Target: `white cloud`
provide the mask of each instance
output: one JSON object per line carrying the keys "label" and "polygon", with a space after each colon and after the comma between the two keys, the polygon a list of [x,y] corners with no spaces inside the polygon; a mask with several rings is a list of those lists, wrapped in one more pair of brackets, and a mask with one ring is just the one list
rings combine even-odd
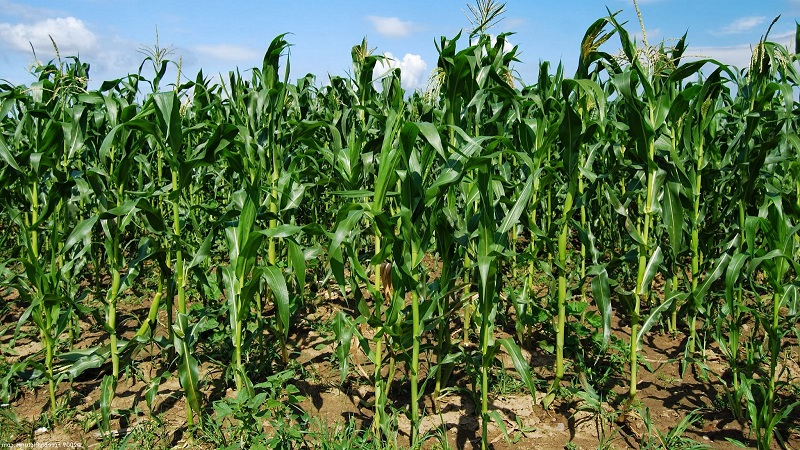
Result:
{"label": "white cloud", "polygon": [[0,10],[2,10],[4,15],[20,18],[27,20],[35,20],[44,17],[60,16],[67,15],[64,13],[59,11],[23,4],[13,2],[9,0],[0,0]]}
{"label": "white cloud", "polygon": [[793,52],[795,51],[794,46],[795,46],[796,30],[782,32],[776,33],[778,34],[773,33],[768,36],[768,40],[786,46],[789,50]]}
{"label": "white cloud", "polygon": [[18,24],[0,23],[0,45],[22,52],[30,52],[31,44],[38,54],[55,55],[50,39],[51,35],[62,56],[90,52],[95,46],[97,40],[94,33],[80,20],[71,16],[69,17],[47,19],[30,24]]}
{"label": "white cloud", "polygon": [[[711,46],[690,46],[687,52],[694,56],[715,59],[727,65],[734,66],[740,69],[748,68],[751,61],[753,49],[757,43],[750,44],[742,44],[731,46],[721,46],[717,47]],[[794,52],[795,38],[795,31],[787,31],[770,34],[768,40],[787,47],[790,52]]]}
{"label": "white cloud", "polygon": [[193,47],[194,51],[203,56],[221,60],[236,62],[245,62],[251,60],[257,60],[260,58],[261,54],[257,51],[248,47],[228,44],[218,44],[216,45],[198,45]]}
{"label": "white cloud", "polygon": [[420,28],[412,22],[408,21],[402,21],[401,19],[394,17],[367,16],[366,19],[370,21],[377,32],[386,37],[405,37],[418,30]]}
{"label": "white cloud", "polygon": [[749,16],[740,18],[732,22],[721,29],[712,33],[721,35],[738,34],[744,33],[750,31],[765,22],[766,18],[763,16]]}
{"label": "white cloud", "polygon": [[400,68],[401,72],[401,84],[404,89],[415,89],[422,88],[427,81],[427,72],[426,74],[427,65],[420,55],[406,53],[402,60],[396,59],[389,51],[383,54],[386,59],[379,61],[375,69],[375,74],[378,78],[384,76],[393,69]]}
{"label": "white cloud", "polygon": [[749,67],[752,53],[751,45],[747,44],[742,45],[718,47],[690,47],[688,52],[695,56],[714,59],[724,64],[741,69]]}

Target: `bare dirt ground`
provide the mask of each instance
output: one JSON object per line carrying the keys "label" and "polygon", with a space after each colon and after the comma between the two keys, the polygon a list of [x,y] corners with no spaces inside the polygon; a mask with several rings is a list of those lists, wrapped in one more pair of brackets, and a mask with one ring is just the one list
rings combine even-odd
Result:
{"label": "bare dirt ground", "polygon": [[[619,448],[640,448],[645,436],[652,436],[651,443],[657,443],[659,431],[664,436],[692,412],[699,417],[682,435],[710,448],[727,449],[739,448],[727,438],[754,446],[747,426],[738,421],[725,409],[723,392],[715,380],[693,366],[680,375],[685,336],[663,334],[654,328],[644,343],[638,386],[639,405],[627,415],[619,414],[626,391],[627,364],[611,379],[604,403],[592,408],[569,389],[581,386],[580,380],[568,373],[562,394],[546,411],[540,403],[552,378],[552,355],[537,348],[522,348],[542,389],[534,397],[520,388],[515,392],[491,392],[491,406],[503,420],[502,427],[495,423],[488,425],[493,449]],[[374,369],[354,347],[352,368],[347,380],[341,384],[337,362],[333,356],[335,341],[330,329],[316,325],[329,323],[334,314],[346,305],[318,298],[314,306],[297,322],[290,337],[293,365],[300,374],[294,381],[305,399],[300,405],[309,416],[329,425],[355,420],[362,429],[369,429],[372,419],[373,389],[366,375]],[[54,427],[40,420],[48,410],[47,384],[22,383],[13,401],[2,408],[13,413],[21,437],[14,442],[50,443],[52,447],[110,448],[109,439],[104,440],[96,426],[103,368],[86,372],[70,383],[68,379],[59,384],[58,397],[66,412]],[[177,376],[168,376],[159,384],[152,411],[159,419],[155,428],[144,396],[153,380],[175,369],[164,367],[161,353],[154,345],[139,353],[122,376],[114,396],[112,428],[116,440],[147,425],[161,446],[179,448],[212,448],[191,438],[186,431],[185,402]],[[444,438],[454,449],[480,448],[480,423],[468,375],[454,372],[448,392],[433,406],[429,388],[422,407],[421,434],[431,436],[422,447],[439,449]],[[13,328],[22,310],[13,307],[1,320],[5,331],[0,334],[0,349],[7,365],[41,351],[38,341],[24,336],[10,346]],[[201,369],[204,401],[210,411],[211,401],[232,396],[232,383],[224,378],[224,368],[206,358]],[[406,415],[408,400],[406,381],[399,375],[390,392],[390,402],[397,411],[398,444],[408,446],[411,425]],[[107,335],[95,324],[82,323],[80,347],[102,344]],[[705,366],[720,375],[728,367],[710,343],[705,350]],[[797,414],[790,421],[788,448],[800,448],[800,421]],[[614,318],[614,334],[627,343],[629,329],[624,321]],[[784,360],[789,379],[798,384],[797,358]],[[128,304],[123,314],[142,317],[147,314],[140,304]],[[508,355],[500,354],[509,375],[515,371]],[[36,336],[26,325],[21,333]],[[649,414],[649,421],[642,420],[641,413]],[[133,326],[122,336],[133,334]]]}

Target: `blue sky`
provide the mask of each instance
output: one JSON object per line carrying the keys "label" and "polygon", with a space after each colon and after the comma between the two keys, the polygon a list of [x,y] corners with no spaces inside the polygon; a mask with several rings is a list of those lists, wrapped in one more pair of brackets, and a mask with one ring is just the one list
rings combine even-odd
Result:
{"label": "blue sky", "polygon": [[[29,84],[34,78],[28,73],[33,62],[32,44],[40,61],[55,57],[48,35],[54,37],[62,56],[79,54],[82,60],[91,64],[91,85],[98,86],[101,81],[120,77],[136,70],[144,57],[136,50],[154,43],[156,26],[161,46],[173,48],[172,60],[182,57],[184,74],[193,80],[201,67],[206,75],[225,74],[238,66],[242,71],[259,65],[271,40],[280,33],[289,33],[292,79],[310,72],[316,75],[319,83],[325,83],[329,75],[348,75],[351,48],[365,37],[378,54],[388,54],[403,71],[403,86],[423,89],[438,57],[434,43],[440,36],[453,37],[468,25],[466,0],[417,0],[393,2],[360,0],[322,1],[192,1],[44,0],[38,1],[0,0],[0,78],[15,84]],[[772,31],[771,40],[785,44],[794,43],[795,20],[800,19],[800,0],[723,1],[719,0],[639,0],[650,45],[688,33],[689,54],[713,57],[733,66],[747,66],[751,46],[763,35],[774,17],[783,15]],[[505,19],[491,32],[514,32],[509,41],[519,46],[521,62],[514,66],[524,83],[534,83],[539,61],[563,62],[568,76],[574,72],[581,38],[590,24],[610,11],[622,10],[619,19],[628,21],[627,31],[642,37],[631,0],[579,0],[555,2],[507,0]],[[620,46],[615,36],[605,48],[612,52]]]}

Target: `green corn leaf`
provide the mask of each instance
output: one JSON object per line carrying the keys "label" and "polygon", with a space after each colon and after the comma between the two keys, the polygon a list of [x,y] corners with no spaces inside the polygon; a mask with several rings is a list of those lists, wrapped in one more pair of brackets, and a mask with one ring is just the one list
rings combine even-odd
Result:
{"label": "green corn leaf", "polygon": [[347,281],[345,277],[345,269],[343,252],[341,246],[334,247],[330,246],[328,250],[328,258],[332,273],[341,291],[342,295],[345,295],[345,286],[347,285]]}
{"label": "green corn leaf", "polygon": [[764,220],[760,218],[755,216],[747,216],[745,219],[745,237],[747,244],[747,249],[750,249],[751,252],[757,248],[755,244],[756,236],[758,231],[760,227],[760,223]]}
{"label": "green corn leaf", "polygon": [[355,332],[355,327],[351,320],[343,311],[339,311],[333,321],[333,331],[338,343],[335,353],[339,362],[340,374],[340,378],[342,382],[346,379],[349,365],[349,357],[352,339]]}
{"label": "green corn leaf", "polygon": [[117,383],[116,379],[111,375],[105,375],[101,383],[100,409],[101,413],[101,422],[100,426],[102,431],[106,433],[110,431],[111,402],[113,399]]}
{"label": "green corn leaf", "polygon": [[105,220],[110,219],[123,218],[118,222],[123,223],[128,223],[132,220],[131,217],[135,215],[138,210],[137,204],[137,200],[129,199],[118,206],[100,213],[100,218]]}
{"label": "green corn leaf", "polygon": [[69,180],[66,182],[55,182],[50,188],[46,198],[45,203],[41,206],[39,220],[30,227],[33,228],[38,227],[50,218],[53,213],[60,207],[62,199],[69,198],[71,194],[71,190],[75,185],[74,180]]}
{"label": "green corn leaf", "polygon": [[137,115],[137,116],[124,124],[128,128],[139,131],[145,134],[155,136],[157,132],[157,124],[153,123],[152,119],[148,117],[153,111],[146,108],[142,110],[142,114]]}
{"label": "green corn leaf", "polygon": [[192,346],[195,338],[194,327],[189,324],[189,316],[185,314],[178,314],[176,318],[176,323],[172,326],[175,333],[175,348],[180,358],[178,363],[179,379],[188,403],[191,409],[199,415],[201,411],[199,387],[199,365],[196,359],[192,355]]}
{"label": "green corn leaf", "polygon": [[388,115],[386,127],[384,131],[383,142],[379,159],[378,174],[374,182],[374,194],[372,206],[372,210],[376,213],[381,212],[385,206],[385,199],[389,188],[394,186],[396,172],[395,172],[401,153],[394,145],[394,139],[398,129],[402,121],[397,119],[397,114],[393,111]]}
{"label": "green corn leaf", "polygon": [[734,289],[737,287],[737,282],[747,261],[749,255],[745,253],[735,253],[728,265],[726,273],[725,282],[726,298],[733,298]]}
{"label": "green corn leaf", "polygon": [[255,204],[249,196],[245,201],[236,228],[236,241],[234,244],[241,253],[245,246],[249,237],[254,224],[257,212]]}
{"label": "green corn leaf", "polygon": [[620,13],[618,12],[612,14],[608,9],[609,14],[606,19],[612,24],[619,35],[623,51],[628,60],[636,60],[637,49],[624,26],[616,20],[616,15]]}
{"label": "green corn leaf", "polygon": [[235,269],[233,265],[229,265],[221,269],[222,273],[222,278],[227,296],[228,309],[229,313],[229,318],[231,330],[235,330],[240,320],[239,315],[240,308],[238,303],[239,301],[239,293],[241,289],[239,282],[236,277]]}
{"label": "green corn leaf", "polygon": [[252,232],[247,238],[240,253],[236,259],[235,263],[236,263],[237,276],[243,278],[252,268],[255,264],[258,257],[260,247],[263,241],[263,235],[257,232]]}
{"label": "green corn leaf", "polygon": [[477,246],[477,261],[480,277],[480,298],[483,303],[491,302],[494,294],[494,282],[490,283],[490,274],[494,274],[496,267],[495,262],[496,258],[493,251],[494,243],[494,234],[492,229],[494,223],[492,211],[491,191],[488,186],[489,178],[489,174],[485,170],[478,173],[478,183],[480,190],[481,205],[478,241]]}
{"label": "green corn leaf", "polygon": [[88,244],[91,237],[91,232],[99,217],[100,216],[93,216],[80,222],[75,227],[65,241],[63,252],[66,253],[70,251],[79,241]]}
{"label": "green corn leaf", "polygon": [[362,199],[372,197],[374,193],[373,191],[365,190],[348,190],[344,191],[331,191],[331,194],[341,198],[356,199]]}
{"label": "green corn leaf", "polygon": [[400,148],[403,152],[401,160],[406,160],[408,165],[404,168],[411,170],[412,158],[416,157],[415,145],[417,136],[419,135],[419,128],[416,124],[408,122],[403,125],[400,134]]}
{"label": "green corn leaf", "polygon": [[641,328],[637,335],[637,345],[641,348],[644,335],[649,331],[652,326],[658,322],[662,313],[670,308],[676,297],[671,296],[650,311],[650,313],[641,324]]}
{"label": "green corn leaf", "polygon": [[181,153],[183,137],[180,113],[180,101],[177,97],[174,91],[155,93],[152,97],[156,105],[158,124],[162,134],[171,152],[173,162],[177,162],[177,158]]}
{"label": "green corn leaf", "polygon": [[628,100],[637,98],[635,86],[636,80],[637,80],[634,73],[630,71],[625,71],[620,73],[616,73],[611,76],[611,81],[616,89],[622,94],[624,99]]}
{"label": "green corn leaf", "polygon": [[148,409],[152,413],[154,412],[153,408],[155,405],[155,401],[162,379],[161,375],[156,377],[152,378],[148,384],[147,389],[145,393],[145,398]]}
{"label": "green corn leaf", "polygon": [[239,255],[239,251],[240,244],[238,240],[238,236],[235,227],[227,227],[224,231],[226,242],[229,252],[229,258],[230,262],[235,268]]}
{"label": "green corn leaf", "polygon": [[523,212],[527,209],[529,200],[532,193],[533,181],[533,177],[529,177],[521,192],[519,193],[516,201],[503,220],[498,230],[501,235],[507,233],[517,224],[519,219]]}
{"label": "green corn leaf", "polygon": [[292,240],[291,239],[286,241],[292,269],[293,269],[295,278],[297,281],[299,293],[302,298],[306,281],[306,258],[302,247]]}
{"label": "green corn leaf", "polygon": [[94,347],[87,349],[74,350],[69,352],[59,354],[60,366],[58,371],[73,379],[79,376],[86,371],[99,368],[109,360],[110,349],[107,345],[103,347]]}
{"label": "green corn leaf", "polygon": [[[616,213],[624,217],[628,217],[627,205],[623,205],[615,194],[612,189],[605,189],[604,193],[609,203]],[[641,237],[639,237],[639,241],[641,241]]]}
{"label": "green corn leaf", "polygon": [[145,198],[138,198],[136,205],[143,213],[146,220],[146,225],[151,232],[162,233],[166,230],[164,219],[160,211],[152,206],[152,204]]}
{"label": "green corn leaf", "polygon": [[800,292],[795,284],[793,284],[786,287],[784,293],[781,298],[780,304],[783,308],[785,306],[788,310],[788,316],[795,317],[800,311]]}
{"label": "green corn leaf", "polygon": [[104,160],[111,159],[111,154],[112,148],[116,143],[116,135],[119,130],[122,129],[123,125],[117,125],[110,129],[107,133],[101,144],[99,151],[99,156]]}
{"label": "green corn leaf", "polygon": [[602,320],[603,326],[603,337],[602,342],[604,347],[608,345],[610,338],[612,310],[610,294],[610,287],[606,268],[602,267],[600,270],[592,274],[593,276],[591,283],[592,294]]}
{"label": "green corn leaf", "polygon": [[7,145],[4,137],[0,134],[0,158],[5,161],[8,165],[17,171],[17,172],[24,173],[24,172],[17,163]]}
{"label": "green corn leaf", "polygon": [[559,134],[564,145],[563,153],[563,162],[568,180],[572,180],[576,173],[579,161],[581,136],[583,124],[580,117],[569,102],[565,102],[564,105],[563,117],[560,124],[559,130]]}
{"label": "green corn leaf", "polygon": [[282,182],[285,178],[287,181],[284,188],[284,192],[281,196],[281,212],[286,212],[295,210],[301,206],[306,190],[306,185],[294,182],[289,182],[291,175],[286,171],[281,178]]}
{"label": "green corn leaf", "polygon": [[291,224],[282,224],[273,228],[269,228],[264,230],[259,230],[257,233],[270,238],[288,238],[293,236],[302,231],[304,228],[300,226]]}
{"label": "green corn leaf", "polygon": [[180,383],[183,388],[187,401],[191,408],[198,417],[201,413],[201,409],[199,385],[200,378],[199,371],[199,363],[192,355],[187,353],[182,356],[178,366]]}
{"label": "green corn leaf", "polygon": [[712,283],[718,279],[724,272],[731,260],[731,256],[727,253],[723,253],[720,257],[715,260],[713,268],[710,272],[708,272],[703,282],[693,294],[696,303],[701,307],[701,301],[705,294],[710,288]]}
{"label": "green corn leaf", "polygon": [[251,313],[251,305],[256,297],[261,294],[261,288],[258,281],[258,277],[262,276],[263,272],[263,267],[258,267],[253,272],[253,277],[239,280],[242,285],[241,291],[237,299],[237,305],[239,309],[237,316],[238,320],[242,322],[243,325],[246,325]]}
{"label": "green corn leaf", "polygon": [[645,245],[643,236],[636,227],[630,217],[626,216],[625,219],[625,230],[633,241],[640,247]]}
{"label": "green corn leaf", "polygon": [[220,124],[214,128],[213,134],[204,143],[197,147],[194,157],[187,162],[191,165],[196,166],[201,163],[212,164],[217,160],[217,153],[228,147],[235,138],[239,131],[237,127],[231,124]]}
{"label": "green corn leaf", "polygon": [[605,122],[606,95],[603,91],[601,86],[595,81],[587,79],[568,79],[563,82],[568,90],[580,92],[589,97],[593,103],[598,115],[600,122]]}
{"label": "green corn leaf", "polygon": [[500,430],[506,441],[510,448],[512,446],[508,431],[506,426],[504,420],[497,410],[491,410],[486,413],[486,417],[483,418],[483,420],[492,419]]}
{"label": "green corn leaf", "polygon": [[287,286],[283,274],[279,268],[275,267],[265,267],[263,275],[272,292],[277,312],[277,318],[280,323],[284,338],[288,337],[290,309],[290,300]]}
{"label": "green corn leaf", "polygon": [[419,128],[419,130],[431,146],[444,158],[446,154],[441,141],[441,137],[438,130],[435,125],[425,122],[418,122],[414,124]]}
{"label": "green corn leaf", "polygon": [[649,292],[652,280],[658,272],[660,266],[664,259],[662,251],[660,246],[658,246],[653,253],[647,263],[644,276],[641,283],[638,287],[638,293],[643,294]]}
{"label": "green corn leaf", "polygon": [[796,22],[795,45],[795,54],[800,54],[800,22]]}
{"label": "green corn leaf", "polygon": [[664,192],[663,209],[662,219],[670,240],[670,247],[673,257],[677,257],[683,248],[683,235],[684,211],[680,201],[680,193],[681,185],[676,182],[667,182]]}
{"label": "green corn leaf", "polygon": [[703,66],[712,62],[711,60],[703,59],[694,61],[683,64],[671,72],[669,76],[669,81],[673,83],[680,82],[688,78],[693,76],[701,70]]}
{"label": "green corn leaf", "polygon": [[213,233],[208,233],[201,244],[196,251],[191,261],[186,267],[188,270],[198,266],[209,257],[210,252],[213,239],[214,235]]}
{"label": "green corn leaf", "polygon": [[520,349],[514,341],[510,338],[506,338],[500,339],[498,341],[512,358],[513,365],[522,379],[523,382],[530,391],[533,399],[533,402],[536,403],[536,388],[530,370],[530,366],[523,356]]}
{"label": "green corn leaf", "polygon": [[775,275],[781,275],[779,274],[773,273],[777,271],[778,265],[774,263],[775,260],[780,261],[791,261],[791,257],[787,255],[780,249],[773,249],[767,253],[757,257],[752,258],[747,270],[750,274],[754,273],[757,268],[766,262],[773,262],[769,267],[767,271],[774,279]]}

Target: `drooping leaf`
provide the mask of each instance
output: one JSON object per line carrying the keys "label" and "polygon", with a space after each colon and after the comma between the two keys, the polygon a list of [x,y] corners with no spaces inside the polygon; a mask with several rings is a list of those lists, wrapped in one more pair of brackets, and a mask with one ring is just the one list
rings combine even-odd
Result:
{"label": "drooping leaf", "polygon": [[691,294],[695,297],[695,302],[701,302],[702,299],[711,286],[712,283],[718,279],[723,274],[725,269],[731,260],[731,256],[727,253],[723,253],[720,257],[715,260],[712,270],[708,272],[702,284],[698,286],[697,290]]}
{"label": "drooping leaf", "polygon": [[519,194],[513,206],[506,215],[503,220],[498,229],[498,233],[503,234],[508,233],[518,222],[521,215],[528,207],[528,202],[532,193],[533,181],[533,177],[529,177],[525,185]]}
{"label": "drooping leaf", "polygon": [[100,427],[103,432],[106,433],[110,431],[111,403],[115,393],[117,382],[115,378],[111,375],[105,375],[102,380],[100,389],[101,393],[100,398],[100,404],[101,420]]}
{"label": "drooping leaf", "polygon": [[534,403],[536,403],[536,388],[530,370],[530,366],[523,356],[520,349],[514,341],[510,338],[498,339],[499,344],[501,344],[506,351],[511,357],[514,366],[526,387],[530,390]]}
{"label": "drooping leaf", "polygon": [[638,332],[636,341],[638,346],[641,347],[644,335],[649,331],[652,326],[658,322],[662,313],[670,308],[675,298],[673,297],[669,297],[664,301],[650,311],[650,313],[641,324],[641,328]]}
{"label": "drooping leaf", "polygon": [[6,143],[4,137],[0,134],[0,158],[7,163],[7,164],[18,172],[23,173],[23,171],[17,163]]}
{"label": "drooping leaf", "polygon": [[597,273],[594,273],[591,283],[592,295],[601,317],[603,325],[603,338],[602,342],[604,346],[608,345],[610,339],[612,308],[610,294],[610,287],[606,268],[602,267]]}
{"label": "drooping leaf", "polygon": [[277,318],[280,324],[280,328],[284,335],[284,339],[288,337],[290,312],[290,299],[288,290],[284,276],[280,269],[273,266],[263,267],[263,275],[269,286],[272,293],[272,297],[276,307],[277,314]]}
{"label": "drooping leaf", "polygon": [[172,326],[174,333],[174,343],[179,359],[178,364],[179,380],[190,408],[199,416],[201,411],[199,384],[199,363],[192,355],[192,349],[195,337],[194,326],[190,325],[188,315],[179,313],[176,318],[176,323]]}
{"label": "drooping leaf", "polygon": [[70,251],[78,242],[83,242],[87,243],[91,237],[92,230],[99,217],[95,215],[83,220],[77,224],[65,241],[63,252],[66,253]]}

